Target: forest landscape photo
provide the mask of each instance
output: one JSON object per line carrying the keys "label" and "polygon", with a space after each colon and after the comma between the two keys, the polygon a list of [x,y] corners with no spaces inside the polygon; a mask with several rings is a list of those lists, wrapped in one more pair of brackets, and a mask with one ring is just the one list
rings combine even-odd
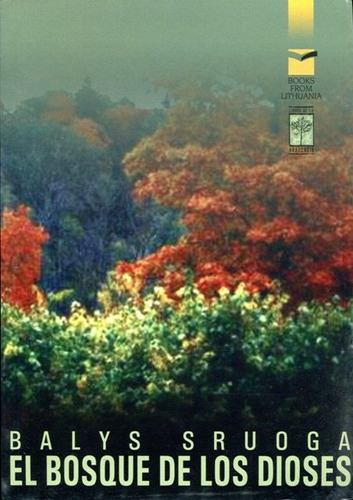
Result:
{"label": "forest landscape photo", "polygon": [[[97,1],[3,0],[1,22],[1,211],[2,427],[3,499],[98,498],[200,498],[323,499],[340,500],[352,498],[353,390],[353,35],[351,6],[347,2],[315,0],[315,31],[311,38],[288,39],[287,2],[280,0],[108,0]],[[288,49],[299,43],[317,49],[314,78],[288,78]],[[308,98],[314,113],[288,118],[288,105],[304,106]],[[291,154],[291,127],[295,145],[314,144],[310,154]]]}

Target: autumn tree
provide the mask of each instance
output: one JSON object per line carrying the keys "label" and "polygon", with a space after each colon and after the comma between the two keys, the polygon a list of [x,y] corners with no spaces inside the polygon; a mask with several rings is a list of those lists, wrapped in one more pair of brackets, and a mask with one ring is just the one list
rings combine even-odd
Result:
{"label": "autumn tree", "polygon": [[41,267],[42,247],[48,240],[48,235],[43,228],[32,222],[29,216],[29,208],[22,205],[15,210],[4,209],[1,231],[1,299],[24,309],[28,309],[39,301],[41,296],[36,285],[40,277]]}
{"label": "autumn tree", "polygon": [[206,147],[217,147],[229,161],[235,161],[248,164],[267,163],[273,163],[284,153],[283,138],[271,132],[272,109],[270,103],[257,94],[257,90],[250,87],[245,87],[233,82],[233,89],[223,85],[214,80],[209,81],[195,78],[190,81],[177,82],[173,86],[173,80],[159,83],[165,85],[175,103],[168,111],[166,123],[156,131],[155,139],[169,144],[170,146],[180,148],[191,144]]}
{"label": "autumn tree", "polygon": [[67,124],[71,123],[75,115],[74,104],[72,100],[66,92],[60,91],[54,91],[49,93],[47,99],[46,106],[41,116],[41,120],[45,122],[49,121]]}
{"label": "autumn tree", "polygon": [[[66,92],[60,91],[54,91],[47,94],[45,107],[40,116],[40,120],[44,122],[52,122],[59,123],[70,128],[70,130],[87,141],[87,143],[95,147],[104,148],[108,147],[112,141],[108,136],[103,126],[99,123],[91,118],[88,114],[84,112],[84,105],[79,106],[79,110],[83,116],[77,116],[74,101]],[[94,90],[87,86],[82,89],[82,92],[78,92],[76,98],[80,104],[81,93],[86,94],[86,92],[91,93],[95,96],[95,101],[99,100],[99,95]],[[94,113],[92,108],[92,115],[96,116],[97,113]],[[86,103],[87,107],[90,101],[87,96],[88,102]]]}
{"label": "autumn tree", "polygon": [[71,130],[76,134],[84,139],[90,144],[96,147],[105,148],[109,146],[112,142],[102,126],[91,119],[87,118],[75,118],[72,123]]}
{"label": "autumn tree", "polygon": [[[214,294],[223,286],[233,290],[241,281],[251,290],[258,291],[270,290],[279,285],[291,295],[293,301],[316,299],[326,300],[336,294],[345,299],[352,295],[353,271],[352,143],[348,138],[343,149],[322,150],[319,154],[300,158],[287,156],[270,165],[260,162],[256,165],[232,162],[229,152],[217,144],[213,148],[190,145],[178,148],[159,141],[157,137],[144,140],[124,161],[125,170],[135,183],[134,193],[137,200],[153,197],[157,202],[182,211],[181,222],[187,230],[176,245],[164,246],[155,253],[133,263],[120,263],[117,268],[118,277],[137,294],[150,284],[162,283],[172,296],[185,281],[185,269],[191,269],[197,286],[207,297]],[[132,280],[123,280],[127,274]]]}

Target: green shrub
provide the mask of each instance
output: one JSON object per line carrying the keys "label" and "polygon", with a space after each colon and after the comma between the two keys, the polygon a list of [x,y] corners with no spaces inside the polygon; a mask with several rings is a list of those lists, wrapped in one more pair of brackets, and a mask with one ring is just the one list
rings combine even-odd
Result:
{"label": "green shrub", "polygon": [[263,418],[263,412],[289,419],[294,415],[304,418],[314,413],[326,411],[338,386],[342,389],[347,382],[343,377],[352,366],[352,357],[348,349],[351,333],[352,306],[345,309],[334,304],[302,304],[294,314],[287,314],[282,310],[287,297],[250,295],[241,286],[234,294],[221,289],[219,299],[209,302],[191,288],[186,289],[180,306],[176,308],[169,304],[162,289],[158,288],[138,305],[129,302],[106,314],[98,312],[89,315],[79,304],[73,304],[71,315],[67,318],[58,316],[45,309],[38,309],[26,314],[6,304],[2,306],[2,320],[3,386],[5,407],[29,408],[33,412],[77,417],[88,421],[110,416],[162,415],[171,419],[188,417],[214,419],[221,415],[243,419],[251,417],[255,423]]}

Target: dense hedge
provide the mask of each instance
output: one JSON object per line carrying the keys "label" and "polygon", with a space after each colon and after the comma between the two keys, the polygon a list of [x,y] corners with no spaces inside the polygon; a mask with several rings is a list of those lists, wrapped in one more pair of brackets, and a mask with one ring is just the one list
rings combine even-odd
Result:
{"label": "dense hedge", "polygon": [[161,415],[173,420],[187,418],[198,420],[230,417],[256,425],[264,421],[264,415],[278,420],[305,419],[338,407],[340,394],[348,383],[346,376],[353,363],[350,348],[352,307],[344,309],[334,303],[320,304],[302,304],[294,314],[284,313],[285,296],[250,296],[241,285],[234,294],[221,289],[219,299],[209,302],[191,288],[184,290],[184,296],[179,308],[171,307],[161,287],[138,304],[128,303],[107,314],[99,312],[89,316],[76,302],[69,317],[61,317],[42,308],[26,314],[6,304],[2,308],[3,387],[5,408],[9,411],[29,409],[33,413],[79,418],[88,422],[109,416]]}

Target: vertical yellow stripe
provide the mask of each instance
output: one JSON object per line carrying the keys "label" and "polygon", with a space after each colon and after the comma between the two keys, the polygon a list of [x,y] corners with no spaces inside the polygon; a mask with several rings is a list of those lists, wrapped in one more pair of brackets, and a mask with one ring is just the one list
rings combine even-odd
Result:
{"label": "vertical yellow stripe", "polygon": [[288,15],[289,31],[289,35],[295,37],[309,37],[313,35],[314,19],[314,0],[288,0]]}

